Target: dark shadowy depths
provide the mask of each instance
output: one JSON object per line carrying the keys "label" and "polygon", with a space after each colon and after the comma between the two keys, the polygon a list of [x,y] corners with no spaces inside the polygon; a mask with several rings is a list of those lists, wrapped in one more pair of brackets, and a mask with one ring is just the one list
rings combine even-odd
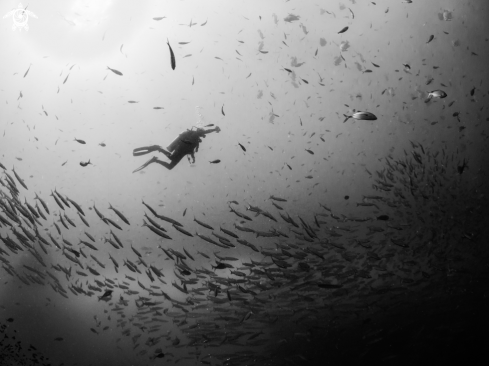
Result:
{"label": "dark shadowy depths", "polygon": [[291,364],[304,365],[313,364],[344,365],[410,365],[445,364],[449,365],[462,364],[485,364],[488,359],[487,355],[489,316],[487,312],[489,304],[489,296],[486,285],[489,278],[489,271],[486,267],[485,273],[472,272],[458,275],[466,278],[464,282],[456,279],[446,281],[441,292],[439,288],[433,288],[422,294],[410,296],[409,300],[402,295],[397,297],[398,305],[376,315],[353,320],[348,324],[332,324],[329,328],[311,326],[307,341],[296,340],[292,346],[295,351],[290,355],[286,346],[281,347],[279,351]]}

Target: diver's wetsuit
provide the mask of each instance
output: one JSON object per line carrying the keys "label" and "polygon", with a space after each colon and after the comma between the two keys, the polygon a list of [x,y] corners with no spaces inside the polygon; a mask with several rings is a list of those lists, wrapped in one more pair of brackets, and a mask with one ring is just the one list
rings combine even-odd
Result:
{"label": "diver's wetsuit", "polygon": [[190,155],[195,163],[194,152],[197,152],[201,141],[201,137],[205,137],[206,134],[213,132],[220,132],[220,127],[215,127],[217,128],[206,130],[199,128],[195,130],[188,130],[182,133],[167,147],[168,151],[157,145],[153,145],[151,146],[138,148],[133,150],[133,155],[136,156],[147,154],[154,151],[158,151],[166,155],[170,159],[170,163],[165,162],[160,160],[155,156],[133,172],[133,173],[143,169],[150,164],[156,162],[170,170],[174,168],[181,160],[186,155]]}

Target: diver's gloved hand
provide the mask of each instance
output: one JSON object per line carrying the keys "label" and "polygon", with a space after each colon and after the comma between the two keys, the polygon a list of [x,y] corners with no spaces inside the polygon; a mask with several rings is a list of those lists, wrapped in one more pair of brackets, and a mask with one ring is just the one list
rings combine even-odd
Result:
{"label": "diver's gloved hand", "polygon": [[217,126],[216,126],[215,131],[216,132],[218,133],[222,130]]}

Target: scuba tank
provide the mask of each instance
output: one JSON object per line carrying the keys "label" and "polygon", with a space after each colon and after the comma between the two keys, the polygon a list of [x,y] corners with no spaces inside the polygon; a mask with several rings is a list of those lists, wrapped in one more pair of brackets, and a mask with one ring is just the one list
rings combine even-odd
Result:
{"label": "scuba tank", "polygon": [[195,132],[194,128],[199,129],[198,127],[193,126],[191,130],[187,130],[175,138],[171,144],[167,147],[167,151],[172,152],[179,146],[181,142],[188,139],[188,136],[194,132]]}
{"label": "scuba tank", "polygon": [[201,108],[200,106],[196,106],[196,113],[198,117],[198,121],[196,125],[192,126],[191,130],[188,130],[182,133],[173,140],[171,144],[167,147],[167,151],[171,152],[171,153],[179,146],[181,141],[179,140],[184,140],[190,131],[198,130],[199,129],[203,129],[204,122],[204,118],[202,114],[201,113]]}
{"label": "scuba tank", "polygon": [[173,152],[178,145],[179,143],[180,138],[182,134],[178,136],[177,136],[171,144],[167,147],[167,151],[172,152]]}

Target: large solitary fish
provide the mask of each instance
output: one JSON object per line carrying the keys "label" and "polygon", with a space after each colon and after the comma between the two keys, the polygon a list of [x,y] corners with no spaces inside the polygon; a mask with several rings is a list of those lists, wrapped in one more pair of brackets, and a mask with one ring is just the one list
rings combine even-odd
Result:
{"label": "large solitary fish", "polygon": [[348,119],[353,118],[359,120],[377,120],[377,117],[372,113],[371,112],[359,111],[360,112],[355,112],[352,116],[343,115],[347,118],[344,120],[344,124]]}
{"label": "large solitary fish", "polygon": [[444,91],[440,90],[435,90],[430,92],[429,92],[426,101],[425,99],[425,103],[427,103],[433,98],[439,98],[441,99],[447,97],[447,95]]}
{"label": "large solitary fish", "polygon": [[430,92],[429,91],[428,97],[429,99],[434,98],[443,98],[447,97],[447,93],[441,90],[435,90]]}

